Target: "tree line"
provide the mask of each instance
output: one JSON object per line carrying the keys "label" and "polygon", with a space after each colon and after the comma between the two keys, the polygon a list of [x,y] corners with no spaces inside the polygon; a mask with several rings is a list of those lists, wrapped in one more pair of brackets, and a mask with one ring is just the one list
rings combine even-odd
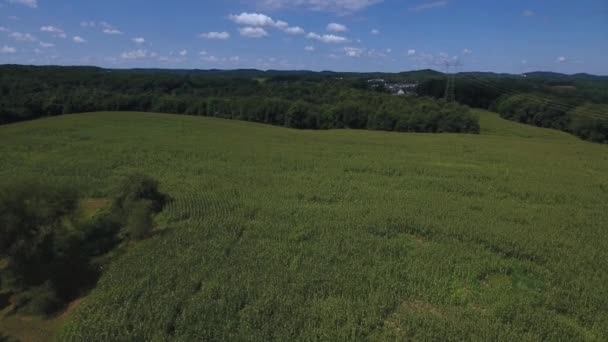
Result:
{"label": "tree line", "polygon": [[98,111],[132,111],[155,112],[217,117],[250,121],[301,129],[321,129],[344,128],[412,132],[456,132],[479,133],[478,118],[465,106],[447,103],[428,97],[397,97],[389,94],[367,90],[361,79],[344,79],[336,77],[280,76],[265,78],[245,78],[234,76],[185,74],[177,73],[120,71],[91,68],[78,68],[6,66],[0,76],[0,123],[7,123],[63,114]]}
{"label": "tree line", "polygon": [[[456,100],[461,103],[476,108],[488,109],[499,113],[503,118],[531,125],[565,131],[575,135],[585,140],[601,143],[608,143],[608,80],[589,80],[585,79],[577,80],[558,78],[554,79],[539,77],[526,78],[522,77],[484,77],[477,75],[460,74],[456,78]],[[418,94],[441,99],[445,93],[445,78],[436,78],[423,81],[418,88]]]}

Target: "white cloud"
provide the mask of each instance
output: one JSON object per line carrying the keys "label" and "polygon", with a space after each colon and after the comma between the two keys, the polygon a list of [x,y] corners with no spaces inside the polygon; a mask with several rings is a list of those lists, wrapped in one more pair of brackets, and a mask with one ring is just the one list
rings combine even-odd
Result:
{"label": "white cloud", "polygon": [[448,1],[437,1],[433,2],[429,2],[418,5],[410,8],[410,11],[417,11],[415,12],[421,11],[434,9],[444,7],[448,4]]}
{"label": "white cloud", "polygon": [[326,11],[342,13],[347,13],[359,11],[376,4],[382,3],[384,0],[256,0],[258,5],[266,9],[275,10],[286,8],[290,8],[303,7],[315,11]]}
{"label": "white cloud", "polygon": [[48,33],[50,33],[53,37],[66,38],[67,36],[64,31],[60,28],[54,26],[48,25],[50,26],[42,26],[40,29],[40,31]]}
{"label": "white cloud", "polygon": [[304,49],[306,50],[304,51],[313,52],[315,51],[315,47],[313,46],[306,46]]}
{"label": "white cloud", "polygon": [[236,63],[240,62],[240,57],[238,56],[233,56],[228,59],[231,62]]}
{"label": "white cloud", "polygon": [[225,32],[215,32],[201,33],[199,36],[202,38],[216,40],[226,40],[230,38],[230,34],[229,33],[224,31]]}
{"label": "white cloud", "polygon": [[333,35],[334,34],[330,34],[320,35],[312,32],[307,35],[307,39],[311,39],[320,41],[324,43],[330,43],[328,44],[335,43],[333,44],[349,42],[348,41],[345,37]]}
{"label": "white cloud", "polygon": [[137,44],[143,44],[145,43],[145,39],[142,37],[134,37],[136,38],[132,38],[132,41]]}
{"label": "white cloud", "polygon": [[276,22],[270,17],[264,14],[256,13],[250,13],[244,12],[238,15],[230,15],[229,18],[234,22],[240,25],[259,27],[274,27],[285,26],[288,24],[282,21]]}
{"label": "white cloud", "polygon": [[8,0],[9,3],[18,4],[24,5],[31,8],[37,8],[38,6],[37,0]]}
{"label": "white cloud", "polygon": [[82,43],[86,43],[87,41],[81,37],[79,36],[74,36],[73,39],[74,42],[79,44]]}
{"label": "white cloud", "polygon": [[206,56],[208,54],[207,51],[203,51],[205,50],[201,51],[200,50],[199,55],[204,56]]}
{"label": "white cloud", "polygon": [[23,42],[33,42],[37,41],[37,38],[28,33],[13,32],[8,36],[16,41]]}
{"label": "white cloud", "polygon": [[410,56],[414,56],[416,54],[416,50],[414,49],[409,49],[407,53],[409,57]]}
{"label": "white cloud", "polygon": [[377,29],[372,29],[371,32],[371,34],[376,35],[380,34],[380,31]]}
{"label": "white cloud", "polygon": [[54,44],[50,43],[41,42],[39,43],[42,48],[50,48],[55,46]]}
{"label": "white cloud", "polygon": [[346,55],[350,57],[359,57],[363,54],[364,50],[359,48],[351,47],[345,47],[344,50]]}
{"label": "white cloud", "polygon": [[523,16],[530,17],[535,15],[535,12],[531,10],[527,9],[529,10],[524,10],[522,13]]}
{"label": "white cloud", "polygon": [[188,52],[187,50],[183,50],[179,52],[179,55],[183,57],[187,56]]}
{"label": "white cloud", "polygon": [[463,50],[463,54],[465,55],[469,55],[473,53],[472,52],[470,49],[466,48]]}
{"label": "white cloud", "polygon": [[289,27],[285,29],[285,32],[292,35],[298,35],[305,34],[305,30],[298,26],[294,26],[296,27]]}
{"label": "white cloud", "polygon": [[348,28],[344,25],[337,23],[331,23],[327,25],[327,31],[334,32],[344,32],[348,31]]}
{"label": "white cloud", "polygon": [[95,21],[82,21],[80,24],[81,27],[86,27],[84,28],[92,27],[96,27],[96,25],[97,25]]}
{"label": "white cloud", "polygon": [[267,31],[260,27],[245,27],[243,28],[239,28],[239,31],[240,35],[245,37],[252,38],[262,38],[268,36],[268,35]]}
{"label": "white cloud", "polygon": [[556,61],[558,63],[562,64],[567,62],[569,60],[566,58],[567,57],[561,56],[557,58]]}
{"label": "white cloud", "polygon": [[0,54],[13,54],[17,52],[17,49],[13,47],[8,46],[4,45],[6,46],[2,46],[2,48],[0,48]]}
{"label": "white cloud", "polygon": [[113,28],[104,28],[102,31],[103,33],[111,35],[122,35],[123,33],[123,32],[117,29]]}
{"label": "white cloud", "polygon": [[129,60],[133,60],[144,59],[148,57],[148,51],[145,49],[138,49],[136,50],[129,51],[121,53],[121,58],[124,59]]}
{"label": "white cloud", "polygon": [[10,32],[10,30],[4,27],[0,26],[0,32]]}

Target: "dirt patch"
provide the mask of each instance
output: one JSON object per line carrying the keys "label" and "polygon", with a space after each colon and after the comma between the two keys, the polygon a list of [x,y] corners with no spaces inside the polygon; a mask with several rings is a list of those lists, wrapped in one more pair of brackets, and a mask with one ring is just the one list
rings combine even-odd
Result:
{"label": "dirt patch", "polygon": [[102,210],[109,208],[113,202],[109,199],[105,198],[88,198],[90,199],[85,199],[80,202],[80,208],[83,214],[86,218],[90,218],[94,216]]}
{"label": "dirt patch", "polygon": [[35,342],[52,340],[61,328],[63,324],[80,305],[83,299],[82,297],[71,302],[64,311],[50,318],[46,318],[35,316],[31,316],[16,314],[8,314],[10,310],[5,310],[0,317],[0,329],[4,334],[23,342]]}

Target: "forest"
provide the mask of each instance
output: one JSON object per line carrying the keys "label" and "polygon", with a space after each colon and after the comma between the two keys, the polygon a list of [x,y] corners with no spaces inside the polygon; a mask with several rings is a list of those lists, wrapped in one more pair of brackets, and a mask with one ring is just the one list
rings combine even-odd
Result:
{"label": "forest", "polygon": [[272,74],[268,77],[251,77],[251,72],[220,74],[206,74],[171,72],[150,72],[143,70],[119,71],[85,67],[43,67],[5,66],[0,74],[0,124],[64,114],[99,111],[131,111],[154,112],[207,116],[250,121],[301,129],[320,129],[343,128],[411,132],[428,132],[479,133],[479,119],[465,106],[425,97],[399,97],[377,91],[370,91],[365,80],[358,78],[346,78],[332,74]]}
{"label": "forest", "polygon": [[[455,75],[455,103],[444,102],[446,75],[430,70],[396,73],[348,73],[299,71],[219,70],[166,70],[144,69],[116,70],[91,67],[42,67],[7,65],[0,67],[0,124],[64,114],[99,111],[142,111],[217,117],[256,122],[301,129],[326,129],[343,128],[411,132],[430,132],[479,133],[479,120],[468,107],[497,111],[503,118],[531,125],[565,131],[587,140],[600,143],[608,143],[608,81],[606,77],[583,74],[567,75],[540,72],[520,75],[486,73],[459,73]],[[380,78],[389,83],[406,82],[417,85],[413,96],[395,96],[384,86],[374,86],[367,81]]]}
{"label": "forest", "polygon": [[[471,107],[486,109],[497,112],[505,119],[536,126],[555,129],[571,133],[585,140],[601,143],[608,143],[608,81],[606,77],[582,74],[570,76],[550,73],[533,73],[522,76],[485,73],[460,73],[455,76],[455,98],[460,103]],[[445,77],[428,79],[421,82],[418,88],[418,95],[443,99],[445,92]]]}

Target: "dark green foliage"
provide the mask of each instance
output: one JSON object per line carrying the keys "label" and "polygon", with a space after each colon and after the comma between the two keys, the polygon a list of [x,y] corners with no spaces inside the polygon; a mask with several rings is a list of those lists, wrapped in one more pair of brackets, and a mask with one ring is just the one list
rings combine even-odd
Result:
{"label": "dark green foliage", "polygon": [[501,116],[507,119],[537,126],[557,129],[569,132],[583,139],[600,143],[606,143],[608,140],[608,106],[597,104],[586,104],[575,108],[557,98],[542,98],[533,95],[519,94],[501,99],[498,103],[497,109]]}
{"label": "dark green foliage", "polygon": [[586,105],[571,112],[571,121],[568,129],[581,138],[595,142],[604,143],[608,143],[608,105]]}
{"label": "dark green foliage", "polygon": [[120,182],[114,202],[114,206],[121,210],[128,210],[132,205],[141,201],[149,201],[150,210],[156,213],[160,212],[169,200],[168,196],[160,192],[158,188],[158,183],[154,178],[136,173],[127,176]]}
{"label": "dark green foliage", "polygon": [[[397,117],[414,115],[422,104],[432,104],[437,110],[415,118],[422,124],[404,125],[402,131],[415,132],[436,132],[440,131],[459,132],[476,132],[467,129],[469,120],[477,120],[465,108],[445,107],[439,102],[430,98],[411,98],[390,96],[383,87],[372,88],[363,77],[378,77],[372,74],[349,75],[348,79],[331,74],[309,74],[278,75],[262,82],[246,77],[247,73],[240,73],[230,77],[221,76],[164,72],[108,71],[92,68],[45,68],[6,66],[0,76],[0,84],[6,95],[0,98],[0,124],[62,114],[96,111],[147,111],[217,117],[258,122],[302,129],[322,129],[341,128],[394,130]],[[444,124],[440,130],[436,121],[450,114],[449,121],[464,120],[458,127]],[[392,116],[396,120],[369,122],[386,114]],[[405,81],[408,76],[395,74],[395,81]]]}
{"label": "dark green foliage", "polygon": [[118,222],[122,229],[122,235],[127,238],[134,240],[140,240],[146,237],[153,228],[153,215],[161,212],[169,200],[168,196],[160,192],[158,188],[158,182],[151,177],[136,173],[128,175],[120,182],[114,202],[112,210],[107,219],[111,222]]}
{"label": "dark green foliage", "polygon": [[149,234],[153,227],[153,220],[152,216],[153,214],[150,201],[139,201],[131,204],[124,229],[124,233],[132,240],[140,240],[144,238]]}
{"label": "dark green foliage", "polygon": [[112,208],[84,222],[79,221],[78,212],[79,197],[76,192],[68,188],[27,181],[19,182],[0,190],[0,258],[7,258],[7,268],[0,270],[3,286],[12,288],[16,293],[15,299],[16,309],[31,314],[49,314],[94,285],[99,275],[99,269],[92,259],[111,251],[120,241],[120,235],[137,241],[147,236],[153,227],[153,216],[164,208],[168,197],[158,191],[158,182],[147,176],[135,174],[127,177],[121,182]]}
{"label": "dark green foliage", "polygon": [[57,252],[62,252],[68,241],[61,241],[60,236],[68,235],[71,216],[77,207],[78,199],[77,194],[71,190],[28,181],[21,183],[17,183],[0,190],[0,256],[6,257],[18,283],[32,285],[49,278],[52,273],[53,262]]}
{"label": "dark green foliage", "polygon": [[18,294],[15,297],[15,309],[26,314],[35,315],[47,315],[52,313],[62,306],[63,304],[62,300],[58,297],[53,285],[49,281],[39,286]]}

